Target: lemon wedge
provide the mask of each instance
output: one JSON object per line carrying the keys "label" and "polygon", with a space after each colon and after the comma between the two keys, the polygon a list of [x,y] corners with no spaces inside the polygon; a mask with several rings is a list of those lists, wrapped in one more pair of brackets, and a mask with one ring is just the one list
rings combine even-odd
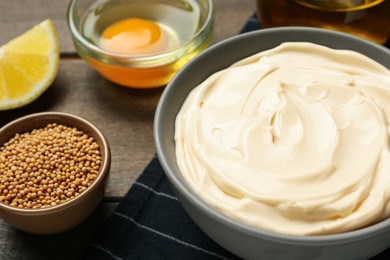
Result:
{"label": "lemon wedge", "polygon": [[29,104],[40,96],[51,84],[57,75],[59,59],[59,45],[56,30],[49,18],[29,30],[0,47],[0,110],[6,110],[20,107]]}

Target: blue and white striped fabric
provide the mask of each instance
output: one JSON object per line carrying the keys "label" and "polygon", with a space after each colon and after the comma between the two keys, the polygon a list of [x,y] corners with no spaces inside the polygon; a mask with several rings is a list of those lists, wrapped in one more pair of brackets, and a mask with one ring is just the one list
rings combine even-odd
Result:
{"label": "blue and white striped fabric", "polygon": [[203,233],[189,217],[172,191],[156,156],[133,185],[123,200],[110,217],[98,239],[91,244],[89,249],[89,259],[108,259],[112,260],[137,259],[239,259],[218,245]]}

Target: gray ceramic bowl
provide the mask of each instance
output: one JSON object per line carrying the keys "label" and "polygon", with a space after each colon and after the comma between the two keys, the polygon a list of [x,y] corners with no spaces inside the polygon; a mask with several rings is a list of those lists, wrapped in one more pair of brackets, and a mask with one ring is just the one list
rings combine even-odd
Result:
{"label": "gray ceramic bowl", "polygon": [[174,140],[174,122],[177,114],[187,96],[191,90],[213,73],[227,67],[237,61],[252,54],[275,47],[283,42],[292,41],[303,41],[316,43],[337,49],[350,49],[361,53],[375,60],[390,69],[390,51],[383,47],[359,38],[345,34],[321,29],[291,27],[260,30],[231,38],[211,47],[186,65],[167,86],[161,98],[156,112],[154,133],[158,156],[164,170],[174,190],[186,211],[203,231],[219,244],[236,255],[246,259],[366,259],[375,255],[390,246],[390,218],[374,225],[355,231],[332,235],[314,236],[297,236],[278,234],[255,228],[239,222],[221,213],[206,203],[187,185],[178,168],[176,162]]}
{"label": "gray ceramic bowl", "polygon": [[39,234],[51,234],[64,231],[74,227],[82,222],[92,213],[102,200],[106,184],[108,180],[111,158],[109,145],[106,139],[100,130],[90,122],[80,117],[66,113],[56,112],[43,112],[22,117],[7,124],[0,129],[0,145],[2,145],[18,133],[30,132],[34,129],[45,127],[48,123],[56,123],[71,127],[75,127],[94,139],[100,148],[101,160],[101,164],[98,176],[86,190],[74,198],[62,204],[46,208],[38,209],[33,209],[19,208],[0,203],[0,217],[16,228],[30,233]]}

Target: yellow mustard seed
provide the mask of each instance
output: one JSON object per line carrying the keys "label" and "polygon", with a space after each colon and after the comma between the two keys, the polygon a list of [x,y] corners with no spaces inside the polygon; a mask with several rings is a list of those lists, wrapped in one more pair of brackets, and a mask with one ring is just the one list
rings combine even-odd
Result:
{"label": "yellow mustard seed", "polygon": [[0,147],[0,203],[20,208],[37,209],[55,206],[66,202],[78,196],[88,188],[96,178],[101,164],[100,148],[94,139],[76,128],[52,123],[43,128],[33,130],[29,132],[17,134],[7,142]]}

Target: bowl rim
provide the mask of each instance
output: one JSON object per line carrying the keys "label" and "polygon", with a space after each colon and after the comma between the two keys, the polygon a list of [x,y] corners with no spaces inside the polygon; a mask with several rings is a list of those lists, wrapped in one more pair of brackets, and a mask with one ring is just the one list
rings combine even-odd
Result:
{"label": "bowl rim", "polygon": [[[40,119],[52,117],[63,118],[69,118],[72,120],[80,122],[81,124],[85,126],[97,135],[102,142],[102,146],[100,149],[104,155],[101,159],[101,166],[97,177],[88,188],[77,196],[63,203],[45,208],[31,209],[14,207],[0,202],[0,207],[10,211],[23,214],[24,213],[42,214],[55,212],[72,206],[82,201],[85,195],[90,192],[98,185],[102,182],[105,182],[107,178],[108,178],[111,160],[111,153],[109,144],[106,138],[99,128],[97,127],[89,121],[79,116],[73,114],[62,112],[39,112],[20,117],[13,120],[9,122],[0,128],[0,134],[4,131],[12,129],[16,126],[23,124],[27,120],[36,119]],[[4,145],[2,142],[0,146]],[[80,130],[77,126],[76,128]],[[13,133],[16,134],[17,132]]]}
{"label": "bowl rim", "polygon": [[[201,210],[203,214],[207,215],[215,221],[221,223],[225,223],[232,229],[245,233],[254,237],[260,237],[269,241],[275,241],[298,245],[320,245],[318,246],[341,244],[370,238],[390,231],[390,217],[368,226],[355,230],[340,233],[320,235],[294,235],[278,233],[270,231],[244,223],[225,214],[216,209],[205,201],[187,184],[176,175],[173,163],[177,166],[176,162],[170,162],[168,157],[162,140],[167,137],[160,132],[160,127],[166,123],[163,119],[165,107],[169,106],[167,99],[171,94],[173,86],[181,75],[180,70],[168,84],[161,96],[157,106],[154,121],[154,136],[157,155],[165,174],[174,188],[179,198],[182,197]],[[383,46],[360,37],[345,33],[326,29],[309,27],[292,26],[290,27],[282,27],[263,29],[236,35],[215,44],[204,51],[185,65],[181,70],[182,71],[190,67],[200,59],[216,49],[223,49],[225,45],[229,45],[247,38],[251,38],[255,35],[266,35],[275,33],[296,32],[303,32],[309,34],[315,34],[322,33],[331,37],[342,37],[349,41],[357,41],[362,43],[368,47],[377,49],[386,52],[390,58],[390,50]],[[209,76],[216,71],[215,69]]]}
{"label": "bowl rim", "polygon": [[[100,55],[113,58],[122,59],[128,59],[135,62],[146,62],[150,60],[158,59],[173,55],[180,53],[183,49],[201,35],[206,32],[213,22],[215,10],[214,5],[214,0],[204,0],[208,3],[207,15],[205,20],[200,28],[190,38],[176,46],[167,50],[155,53],[149,54],[139,55],[121,54],[107,51],[102,49],[86,40],[80,33],[78,27],[75,23],[73,16],[75,10],[75,6],[79,0],[71,0],[68,6],[67,13],[67,19],[68,27],[73,38],[78,41],[84,46],[86,46],[90,50],[92,50]],[[109,0],[103,0],[102,4],[103,3]],[[92,5],[96,3],[98,1],[94,1]]]}

